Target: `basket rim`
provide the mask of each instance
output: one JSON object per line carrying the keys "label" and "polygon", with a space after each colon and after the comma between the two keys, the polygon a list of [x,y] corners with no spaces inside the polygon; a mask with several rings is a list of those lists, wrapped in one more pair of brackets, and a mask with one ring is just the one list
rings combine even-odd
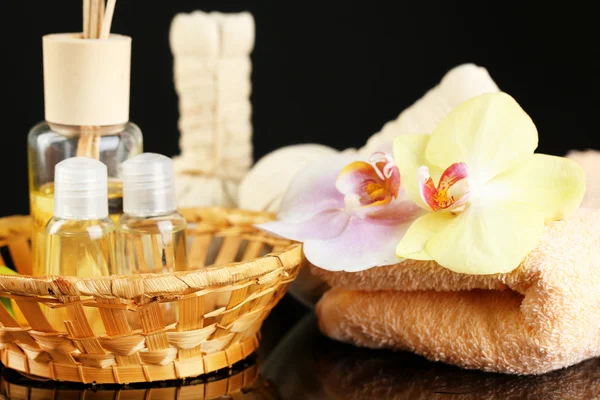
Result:
{"label": "basket rim", "polygon": [[[248,261],[227,263],[194,270],[162,273],[150,273],[131,275],[115,275],[96,277],[51,276],[9,275],[0,274],[0,292],[7,297],[30,296],[50,296],[54,298],[65,296],[89,296],[132,300],[143,295],[179,298],[185,293],[195,292],[204,289],[226,287],[257,279],[268,279],[270,274],[277,275],[287,275],[289,271],[301,264],[303,259],[301,244],[294,241],[277,238],[283,244],[288,244],[285,248]],[[180,210],[189,222],[200,222],[207,215],[223,218],[230,222],[232,226],[249,226],[274,219],[273,213],[218,207],[181,208]],[[22,222],[29,219],[25,216],[9,216],[0,218],[0,224],[10,220]],[[243,223],[235,224],[235,218],[243,219]],[[264,235],[275,238],[271,235]]]}

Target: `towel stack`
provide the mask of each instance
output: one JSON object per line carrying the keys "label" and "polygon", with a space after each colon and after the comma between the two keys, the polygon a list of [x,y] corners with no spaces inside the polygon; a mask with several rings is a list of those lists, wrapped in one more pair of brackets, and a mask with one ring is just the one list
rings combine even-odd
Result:
{"label": "towel stack", "polygon": [[517,269],[507,274],[485,275],[458,274],[443,268],[432,261],[407,260],[396,265],[376,268],[356,273],[328,272],[314,268],[313,272],[323,278],[334,288],[324,295],[316,307],[322,332],[333,338],[365,347],[409,350],[436,361],[441,361],[467,368],[515,374],[539,374],[569,366],[589,358],[600,356],[600,210],[582,210],[579,215],[565,221],[557,221],[550,224],[537,248],[531,252]]}

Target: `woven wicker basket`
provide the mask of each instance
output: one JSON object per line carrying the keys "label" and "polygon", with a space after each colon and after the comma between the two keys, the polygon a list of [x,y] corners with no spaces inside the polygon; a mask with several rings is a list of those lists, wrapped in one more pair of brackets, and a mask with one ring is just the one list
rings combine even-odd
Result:
{"label": "woven wicker basket", "polygon": [[[0,275],[0,296],[9,297],[15,306],[16,318],[0,305],[0,360],[5,366],[31,375],[55,380],[88,383],[118,383],[149,382],[197,376],[228,367],[250,355],[258,347],[260,326],[270,311],[284,294],[289,283],[294,280],[303,261],[300,245],[259,232],[251,225],[273,219],[270,214],[218,208],[181,210],[189,223],[190,246],[188,255],[192,269],[185,272],[85,278],[73,277],[37,277],[13,275]],[[0,247],[6,260],[11,259],[17,270],[24,275],[31,272],[29,244],[30,221],[27,216],[0,218]],[[42,311],[43,307],[66,307],[68,318],[64,323],[66,329],[60,332],[54,329]],[[177,321],[169,325],[162,321],[161,304],[174,301],[177,306]],[[130,329],[131,312],[139,318],[140,329]],[[105,334],[94,333],[99,325],[105,330]]]}

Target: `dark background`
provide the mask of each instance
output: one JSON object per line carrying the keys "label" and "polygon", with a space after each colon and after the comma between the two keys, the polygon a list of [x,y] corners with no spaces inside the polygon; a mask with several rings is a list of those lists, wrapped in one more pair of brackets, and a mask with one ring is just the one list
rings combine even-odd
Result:
{"label": "dark background", "polygon": [[[230,12],[248,10],[256,19],[256,43],[252,58],[254,149],[255,160],[275,148],[294,143],[317,142],[341,149],[361,146],[366,139],[437,83],[447,70],[461,63],[470,62],[486,67],[501,89],[513,95],[535,121],[540,132],[540,152],[562,155],[570,149],[600,148],[597,125],[600,34],[591,2],[492,2],[453,2],[445,0],[416,1],[310,2],[286,1],[119,0],[112,31],[133,37],[131,118],[144,132],[145,150],[171,155],[178,154],[177,99],[172,82],[172,59],[168,42],[170,21],[177,12],[189,12],[196,9]],[[0,168],[3,177],[0,215],[28,213],[26,138],[29,129],[43,117],[41,36],[47,33],[81,31],[81,0],[4,1],[0,2],[0,24],[2,123]]]}

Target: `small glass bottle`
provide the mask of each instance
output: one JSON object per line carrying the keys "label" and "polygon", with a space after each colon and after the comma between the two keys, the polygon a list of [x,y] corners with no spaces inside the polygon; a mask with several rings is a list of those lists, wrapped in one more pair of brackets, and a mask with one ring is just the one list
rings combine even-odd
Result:
{"label": "small glass bottle", "polygon": [[28,136],[28,151],[30,210],[33,221],[32,243],[33,275],[42,275],[45,267],[44,257],[44,228],[52,216],[55,191],[54,182],[54,168],[61,161],[78,155],[98,159],[107,166],[109,212],[115,223],[122,212],[122,186],[120,178],[120,167],[122,162],[142,152],[142,135],[140,129],[129,121],[129,105],[131,37],[113,34],[107,39],[83,39],[80,34],[48,34],[43,37],[45,120],[32,128]]}
{"label": "small glass bottle", "polygon": [[[58,163],[55,169],[55,188],[54,215],[46,225],[46,251],[44,275],[59,276],[108,276],[114,272],[115,260],[114,254],[115,226],[109,216],[107,190],[107,166],[101,162],[87,157],[73,157]],[[58,330],[64,330],[63,321],[70,318],[64,308],[52,309],[45,307],[45,311],[51,324]],[[102,327],[98,310],[85,306],[85,312],[95,333],[101,333]]]}
{"label": "small glass bottle", "polygon": [[[117,225],[116,246],[118,274],[124,275],[146,273],[156,273],[187,270],[187,238],[185,218],[177,211],[175,196],[173,164],[171,159],[163,155],[152,153],[143,153],[123,163],[122,169],[123,189],[123,213]],[[168,324],[175,322],[176,318],[174,303],[161,303],[164,322]],[[136,326],[135,322],[131,321],[132,325]]]}

